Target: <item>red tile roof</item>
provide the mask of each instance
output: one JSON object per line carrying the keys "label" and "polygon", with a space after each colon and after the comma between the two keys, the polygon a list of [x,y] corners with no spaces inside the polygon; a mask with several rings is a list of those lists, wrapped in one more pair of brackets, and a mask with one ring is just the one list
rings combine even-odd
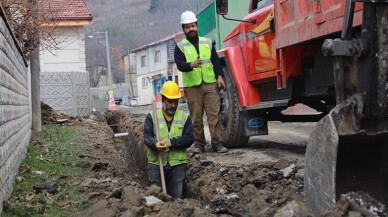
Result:
{"label": "red tile roof", "polygon": [[92,20],[92,16],[84,1],[85,0],[40,0],[39,2],[43,7],[44,11],[49,11],[53,13],[58,19],[59,20]]}

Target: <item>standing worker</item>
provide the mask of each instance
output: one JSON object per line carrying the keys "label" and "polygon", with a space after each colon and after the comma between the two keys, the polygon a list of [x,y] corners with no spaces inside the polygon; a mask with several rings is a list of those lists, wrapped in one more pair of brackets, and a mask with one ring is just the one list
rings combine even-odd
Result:
{"label": "standing worker", "polygon": [[175,82],[169,81],[162,86],[161,95],[162,93],[162,108],[156,111],[157,120],[159,131],[159,137],[162,141],[157,141],[155,132],[154,131],[154,122],[153,111],[146,116],[144,127],[144,142],[148,148],[147,154],[148,162],[148,167],[149,185],[155,184],[160,187],[162,187],[158,155],[158,150],[162,155],[163,168],[166,184],[167,193],[176,199],[183,198],[183,184],[186,176],[187,160],[187,154],[186,149],[192,145],[193,141],[193,131],[192,122],[189,115],[182,111],[177,109],[179,99],[181,96],[178,85]]}
{"label": "standing worker", "polygon": [[211,39],[198,36],[198,32],[197,19],[194,13],[189,10],[181,14],[181,22],[183,31],[186,37],[175,46],[175,52],[174,56],[178,69],[182,71],[184,91],[186,96],[190,114],[194,124],[194,141],[195,147],[192,153],[197,154],[203,152],[206,141],[204,133],[203,116],[205,110],[211,137],[211,144],[214,151],[221,153],[227,152],[229,150],[223,146],[223,140],[221,128],[220,109],[220,98],[217,86],[226,90],[226,87],[223,78],[223,73],[219,59],[216,51],[212,44]]}

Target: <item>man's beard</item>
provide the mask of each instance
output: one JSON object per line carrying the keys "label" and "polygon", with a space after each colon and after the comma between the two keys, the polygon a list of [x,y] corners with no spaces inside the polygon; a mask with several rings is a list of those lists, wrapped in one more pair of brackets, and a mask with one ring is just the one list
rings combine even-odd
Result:
{"label": "man's beard", "polygon": [[[190,31],[189,33],[185,34],[187,39],[189,39],[189,40],[198,38],[198,32],[194,31]],[[193,32],[196,33],[192,36],[189,34],[191,33]]]}
{"label": "man's beard", "polygon": [[173,115],[175,114],[176,110],[176,108],[172,108],[168,109],[166,104],[164,102],[163,104],[163,108],[168,114]]}

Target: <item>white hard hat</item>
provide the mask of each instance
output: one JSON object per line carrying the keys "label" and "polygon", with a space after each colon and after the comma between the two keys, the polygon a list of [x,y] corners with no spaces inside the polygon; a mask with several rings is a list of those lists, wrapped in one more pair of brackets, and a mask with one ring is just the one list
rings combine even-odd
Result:
{"label": "white hard hat", "polygon": [[182,13],[181,18],[181,22],[179,23],[184,24],[192,23],[197,21],[196,15],[191,11],[186,11]]}

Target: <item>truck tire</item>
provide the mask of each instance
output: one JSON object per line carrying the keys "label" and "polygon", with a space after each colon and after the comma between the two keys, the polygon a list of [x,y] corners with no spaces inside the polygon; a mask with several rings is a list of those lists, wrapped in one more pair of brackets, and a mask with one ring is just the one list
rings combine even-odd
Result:
{"label": "truck tire", "polygon": [[237,90],[236,85],[231,74],[226,66],[223,66],[224,75],[225,83],[227,88],[227,92],[221,91],[221,114],[222,130],[224,141],[224,146],[228,148],[232,148],[243,147],[248,143],[249,137],[245,136],[245,130],[243,113],[240,109],[240,105],[239,98]]}

